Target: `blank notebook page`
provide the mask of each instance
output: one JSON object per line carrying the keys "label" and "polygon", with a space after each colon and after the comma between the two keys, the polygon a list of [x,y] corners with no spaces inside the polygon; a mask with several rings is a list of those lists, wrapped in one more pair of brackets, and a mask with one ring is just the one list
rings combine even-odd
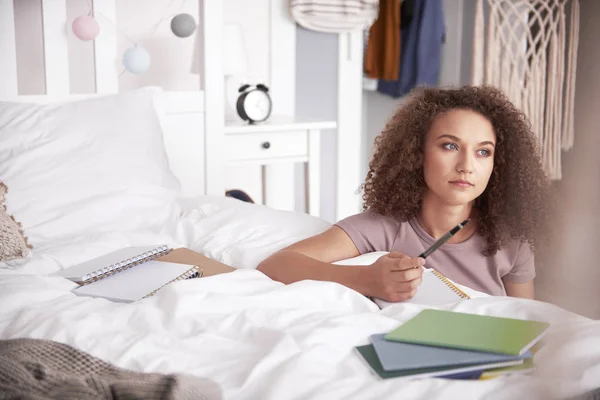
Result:
{"label": "blank notebook page", "polygon": [[[408,303],[432,306],[455,302],[461,300],[462,298],[433,273],[431,269],[424,269],[422,277],[422,284],[417,288],[417,292],[414,297],[402,303]],[[392,303],[379,299],[373,299],[381,308],[388,306]]]}
{"label": "blank notebook page", "polygon": [[[402,302],[425,305],[437,305],[455,302],[461,300],[462,298],[433,273],[431,269],[424,268],[421,286],[418,287],[416,295],[412,299]],[[353,258],[340,261],[333,263],[339,265],[370,265],[388,252],[371,252]],[[381,299],[374,298],[374,302],[381,308],[394,304]]]}
{"label": "blank notebook page", "polygon": [[431,269],[425,269],[423,272],[421,288],[422,290],[417,289],[416,295],[411,299],[405,302],[409,303],[420,304],[434,305],[457,301],[462,298],[441,280],[441,279],[434,275]]}
{"label": "blank notebook page", "polygon": [[137,301],[175,279],[189,270],[193,266],[183,264],[155,261],[153,260],[133,267],[111,276],[104,278],[93,283],[82,286],[73,291],[79,295],[107,298],[114,301],[125,302]]}

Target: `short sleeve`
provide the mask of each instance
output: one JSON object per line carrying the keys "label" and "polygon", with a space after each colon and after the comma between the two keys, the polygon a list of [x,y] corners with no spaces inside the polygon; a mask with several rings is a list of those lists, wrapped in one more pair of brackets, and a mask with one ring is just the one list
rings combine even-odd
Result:
{"label": "short sleeve", "polygon": [[518,247],[516,259],[511,271],[502,278],[515,283],[523,283],[528,282],[534,279],[536,274],[535,275],[534,255],[529,244],[527,243],[520,243]]}
{"label": "short sleeve", "polygon": [[360,254],[363,254],[378,251],[390,251],[393,244],[398,233],[400,223],[389,217],[368,210],[341,220],[334,225],[344,230],[354,243]]}

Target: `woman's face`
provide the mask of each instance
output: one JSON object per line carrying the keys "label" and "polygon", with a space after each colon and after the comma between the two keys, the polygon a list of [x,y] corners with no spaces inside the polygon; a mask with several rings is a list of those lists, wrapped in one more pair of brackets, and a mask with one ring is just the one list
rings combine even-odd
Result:
{"label": "woman's face", "polygon": [[489,120],[479,113],[470,110],[456,109],[442,114],[435,118],[431,127],[427,134],[424,149],[423,169],[427,195],[434,195],[445,204],[452,205],[467,205],[483,193],[489,181],[494,165],[494,153],[496,142],[496,136]]}

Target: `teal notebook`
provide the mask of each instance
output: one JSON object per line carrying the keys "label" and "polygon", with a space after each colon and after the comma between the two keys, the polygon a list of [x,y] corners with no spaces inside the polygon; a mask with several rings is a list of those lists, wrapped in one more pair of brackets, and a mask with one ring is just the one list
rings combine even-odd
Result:
{"label": "teal notebook", "polygon": [[355,347],[355,350],[359,353],[361,357],[368,365],[372,372],[382,379],[397,378],[403,378],[410,379],[436,377],[455,379],[478,379],[485,370],[513,366],[522,364],[524,360],[516,360],[492,363],[484,364],[470,364],[457,366],[428,368],[410,369],[399,371],[385,371],[382,366],[377,356],[377,354],[372,344]]}
{"label": "teal notebook", "polygon": [[515,355],[522,355],[543,337],[550,325],[547,323],[535,321],[487,316],[481,315],[431,309],[427,309],[422,311],[414,317],[386,335],[384,339],[410,343],[460,349]]}

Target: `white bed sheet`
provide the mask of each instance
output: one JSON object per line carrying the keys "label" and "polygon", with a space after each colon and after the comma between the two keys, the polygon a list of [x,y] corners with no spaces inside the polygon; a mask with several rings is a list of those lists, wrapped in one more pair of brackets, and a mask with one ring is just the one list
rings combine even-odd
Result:
{"label": "white bed sheet", "polygon": [[[591,320],[542,302],[501,297],[491,297],[472,292],[476,298],[438,308],[500,316],[536,319],[551,322],[553,326],[536,358],[537,368],[534,375],[513,375],[486,381],[456,381],[440,379],[378,381],[354,352],[354,346],[368,343],[369,335],[391,330],[417,313],[423,306],[398,304],[381,311],[371,302],[354,291],[333,283],[308,281],[287,285],[272,281],[254,268],[262,258],[281,247],[327,228],[326,222],[304,215],[276,211],[230,199],[204,197],[186,205],[184,216],[160,233],[144,231],[90,235],[39,249],[23,265],[1,265],[0,274],[0,339],[27,337],[49,339],[69,344],[121,367],[148,372],[187,373],[210,378],[220,384],[225,399],[416,399],[459,398],[463,399],[554,398],[579,394],[600,386],[600,322]],[[155,296],[132,304],[113,303],[103,299],[78,297],[69,292],[75,285],[66,280],[44,275],[125,245],[163,244],[187,246],[241,268],[233,273],[172,284]]]}

